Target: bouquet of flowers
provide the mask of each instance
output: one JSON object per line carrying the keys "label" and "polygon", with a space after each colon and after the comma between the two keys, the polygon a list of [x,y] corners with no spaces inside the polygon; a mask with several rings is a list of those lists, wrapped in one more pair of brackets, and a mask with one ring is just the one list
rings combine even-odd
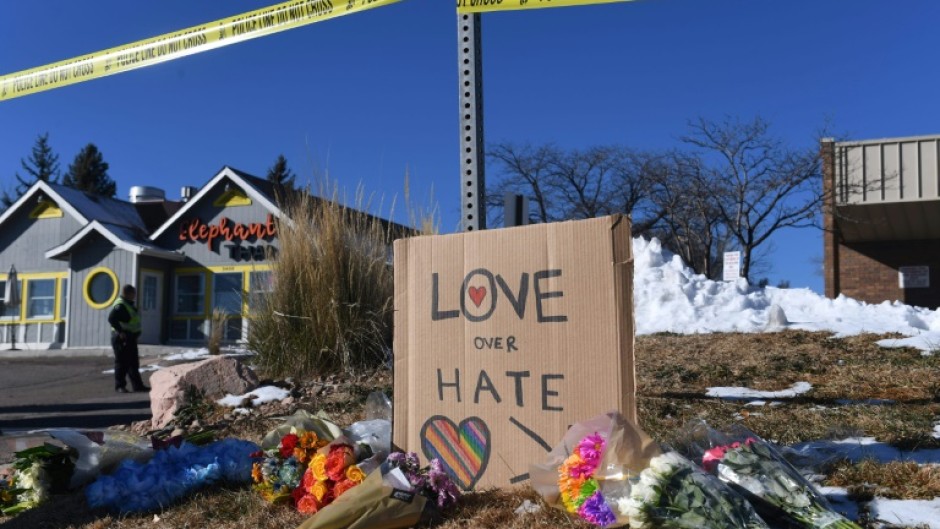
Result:
{"label": "bouquet of flowers", "polygon": [[366,472],[357,465],[354,447],[341,438],[331,443],[314,432],[295,428],[283,436],[277,446],[269,450],[257,452],[251,455],[255,460],[252,470],[253,487],[260,492],[263,498],[272,503],[288,503],[302,513],[315,513],[364,480]]}
{"label": "bouquet of flowers", "polygon": [[692,463],[677,453],[670,452],[652,459],[649,467],[641,472],[639,482],[632,485],[629,497],[619,499],[617,505],[618,511],[629,519],[630,527],[634,529],[650,529],[660,527],[718,529],[732,528],[751,529],[767,529],[768,527],[747,502],[714,477],[701,471]]}
{"label": "bouquet of flowers", "polygon": [[392,453],[376,471],[369,474],[363,483],[333,502],[301,525],[298,529],[398,529],[411,527],[423,520],[431,518],[439,511],[454,506],[459,498],[460,492],[444,469],[439,460],[433,459],[427,467],[421,467],[416,453],[404,453]]}
{"label": "bouquet of flowers", "polygon": [[576,514],[591,523],[603,527],[613,524],[618,520],[604,499],[594,475],[606,446],[606,440],[596,432],[583,438],[577,445],[572,453],[560,467],[558,484],[562,503],[568,512]]}
{"label": "bouquet of flowers", "polygon": [[733,487],[750,501],[765,518],[785,522],[788,527],[820,529],[860,529],[858,525],[835,512],[823,496],[791,465],[768,443],[752,432],[741,426],[734,427],[728,436],[709,428],[705,423],[698,423],[689,428],[685,451],[701,462],[702,467]]}
{"label": "bouquet of flowers", "polygon": [[443,510],[454,506],[457,502],[461,493],[444,468],[439,459],[432,459],[427,467],[421,468],[418,456],[413,452],[396,452],[388,456],[387,461],[388,467],[400,469],[410,484],[416,492],[434,501],[437,507]]}
{"label": "bouquet of flowers", "polygon": [[34,507],[46,501],[51,493],[66,490],[74,468],[73,452],[47,443],[46,444],[14,453],[13,474],[7,479],[0,480],[0,511],[6,515],[12,515]]}
{"label": "bouquet of flowers", "polygon": [[166,506],[200,488],[222,481],[243,483],[251,480],[251,467],[249,455],[259,448],[254,443],[232,439],[225,439],[200,448],[184,442],[178,447],[172,446],[156,452],[151,460],[144,464],[125,459],[111,475],[101,476],[84,490],[90,508],[102,507],[123,513],[148,511]]}
{"label": "bouquet of flowers", "polygon": [[548,503],[575,514],[595,525],[605,527],[630,524],[634,528],[674,527],[679,528],[728,528],[759,529],[768,527],[746,502],[720,481],[700,470],[677,454],[664,452],[643,432],[616,412],[572,425],[561,443],[552,450],[546,464],[531,466],[530,474],[533,486]]}

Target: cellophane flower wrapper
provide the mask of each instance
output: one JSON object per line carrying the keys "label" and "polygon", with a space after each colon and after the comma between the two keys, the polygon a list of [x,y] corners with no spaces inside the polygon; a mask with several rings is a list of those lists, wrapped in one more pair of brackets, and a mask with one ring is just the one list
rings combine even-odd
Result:
{"label": "cellophane flower wrapper", "polygon": [[99,475],[112,473],[122,461],[133,460],[139,463],[146,463],[154,454],[149,441],[127,432],[100,430],[51,429],[45,431],[48,435],[76,451],[78,455],[69,487],[75,489],[96,479]]}
{"label": "cellophane flower wrapper", "polygon": [[433,519],[442,511],[455,505],[460,495],[458,488],[446,473],[438,460],[433,459],[428,467],[420,468],[417,455],[413,453],[394,453],[374,472],[370,473],[364,482],[331,503],[302,524],[298,529],[400,529],[410,527],[423,521]]}
{"label": "cellophane flower wrapper", "polygon": [[628,518],[631,529],[654,529],[664,527],[679,529],[768,529],[768,526],[747,501],[733,491],[725,484],[676,452],[668,452],[652,459],[649,467],[641,472],[638,481],[633,483],[628,497],[618,499],[616,512]]}
{"label": "cellophane flower wrapper", "polygon": [[[253,462],[252,469],[253,488],[268,502],[288,505],[302,513],[315,514],[360,485],[365,479],[369,471],[377,467],[379,462],[367,457],[371,452],[368,448],[362,449],[345,436],[336,434],[340,430],[321,416],[315,417],[305,413],[295,416],[265,436],[262,446],[268,448],[252,455]],[[305,430],[310,426],[315,430]]]}
{"label": "cellophane flower wrapper", "polygon": [[[612,412],[572,425],[559,444],[554,447],[543,463],[529,466],[530,483],[549,505],[574,514],[599,526],[608,527],[622,526],[628,523],[627,517],[617,511],[617,501],[629,497],[632,480],[636,480],[654,457],[662,454],[658,444],[636,426],[630,423],[618,413]],[[587,468],[578,467],[577,477],[566,482],[561,470],[564,465],[567,469],[578,463],[568,459],[580,453],[578,449],[583,442],[590,453],[584,453],[590,462]],[[602,445],[602,451],[593,454],[598,445]],[[563,494],[563,489],[578,492]],[[589,477],[581,470],[589,470]]]}
{"label": "cellophane flower wrapper", "polygon": [[199,447],[187,443],[157,451],[147,464],[129,460],[123,461],[112,474],[100,477],[85,488],[86,499],[90,508],[104,508],[121,513],[144,512],[165,507],[204,487],[223,481],[236,484],[251,482],[252,462],[250,455],[260,449],[255,443],[231,439],[227,439]]}
{"label": "cellophane flower wrapper", "polygon": [[65,492],[73,471],[75,454],[71,450],[45,443],[41,445],[14,453],[13,472],[9,476],[0,480],[0,512],[7,515],[12,515],[37,506],[47,501],[52,493]]}
{"label": "cellophane flower wrapper", "polygon": [[705,422],[699,421],[687,426],[679,447],[682,452],[708,472],[727,483],[748,500],[764,518],[771,521],[777,526],[789,528],[836,529],[861,529],[858,525],[836,512],[822,494],[770,444],[743,426],[735,425],[724,433],[711,428]]}

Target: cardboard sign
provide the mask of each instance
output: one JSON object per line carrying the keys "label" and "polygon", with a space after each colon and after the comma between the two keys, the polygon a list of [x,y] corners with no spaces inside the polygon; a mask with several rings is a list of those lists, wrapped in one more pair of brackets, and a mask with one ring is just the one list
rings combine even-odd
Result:
{"label": "cardboard sign", "polygon": [[441,460],[459,486],[468,489],[478,485],[504,487],[527,480],[529,464],[541,462],[572,424],[615,409],[635,423],[634,324],[632,298],[633,265],[629,218],[615,215],[598,219],[399,240],[395,242],[394,441],[398,447]]}

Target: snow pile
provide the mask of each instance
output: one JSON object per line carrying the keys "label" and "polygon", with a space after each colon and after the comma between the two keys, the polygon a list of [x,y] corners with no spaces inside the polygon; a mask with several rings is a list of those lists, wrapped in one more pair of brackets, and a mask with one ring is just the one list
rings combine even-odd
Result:
{"label": "snow pile", "polygon": [[879,341],[882,346],[891,347],[909,346],[928,351],[940,348],[940,312],[910,306],[897,302],[889,302],[873,305],[842,296],[835,299],[828,299],[808,289],[754,288],[743,279],[732,282],[721,282],[710,280],[686,267],[680,258],[663,249],[658,239],[635,238],[633,242],[635,265],[634,292],[637,334],[649,334],[659,332],[688,333],[733,332],[756,332],[786,328],[832,332],[841,337],[863,333],[899,333],[911,338]]}
{"label": "snow pile", "polygon": [[253,406],[256,406],[264,403],[283,400],[289,396],[290,392],[284,389],[274,386],[263,386],[243,395],[233,395],[229,394],[225,397],[216,401],[219,405],[227,407],[236,407],[241,406],[246,399],[250,400]]}

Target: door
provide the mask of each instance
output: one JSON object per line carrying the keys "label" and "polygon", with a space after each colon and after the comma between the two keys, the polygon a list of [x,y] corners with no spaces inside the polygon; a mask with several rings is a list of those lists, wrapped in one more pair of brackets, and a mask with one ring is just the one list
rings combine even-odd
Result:
{"label": "door", "polygon": [[140,286],[138,294],[138,309],[141,317],[142,333],[139,339],[139,343],[148,344],[160,344],[163,310],[162,304],[163,294],[163,272],[142,269]]}

